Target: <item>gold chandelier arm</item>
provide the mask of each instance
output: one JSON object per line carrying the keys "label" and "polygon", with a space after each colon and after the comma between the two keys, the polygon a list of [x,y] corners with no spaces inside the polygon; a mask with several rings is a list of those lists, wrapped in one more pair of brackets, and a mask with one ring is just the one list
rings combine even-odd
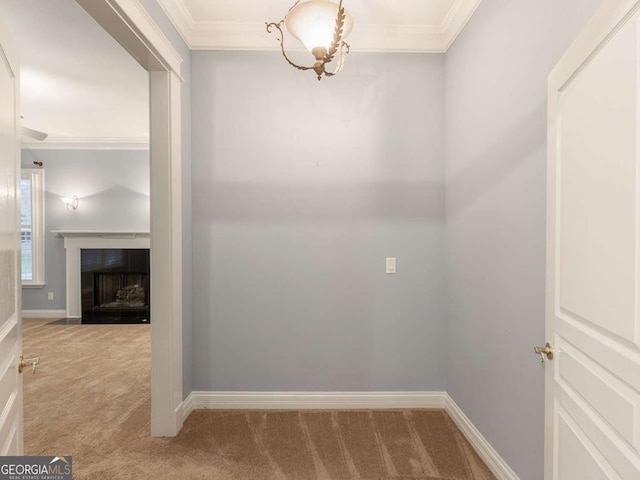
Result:
{"label": "gold chandelier arm", "polygon": [[347,42],[342,42],[339,53],[336,70],[333,72],[325,72],[325,76],[329,77],[333,76],[339,73],[343,69],[345,57],[345,54],[348,54],[350,50],[350,46]]}
{"label": "gold chandelier arm", "polygon": [[284,21],[283,20],[278,23],[266,23],[266,29],[269,34],[273,32],[272,28],[277,29],[280,33],[280,38],[277,40],[279,41],[282,53],[287,62],[296,69],[304,71],[313,69],[313,67],[309,67],[301,66],[295,63],[290,59],[286,53],[284,45],[284,33],[282,29],[282,25]]}
{"label": "gold chandelier arm", "polygon": [[334,31],[334,35],[332,43],[327,52],[323,60],[325,64],[331,62],[338,51],[342,49],[342,45],[344,25],[346,18],[345,8],[342,5],[342,0],[340,0],[337,17],[336,18],[336,26]]}

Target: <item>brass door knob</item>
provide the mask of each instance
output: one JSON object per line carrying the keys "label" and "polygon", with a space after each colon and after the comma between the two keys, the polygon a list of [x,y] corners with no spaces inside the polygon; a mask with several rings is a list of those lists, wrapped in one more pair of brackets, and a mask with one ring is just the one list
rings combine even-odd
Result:
{"label": "brass door knob", "polygon": [[551,344],[547,342],[545,346],[543,347],[538,346],[534,347],[534,351],[535,353],[540,355],[541,357],[541,362],[544,363],[545,361],[545,357],[551,361],[554,357],[554,350]]}
{"label": "brass door knob", "polygon": [[22,373],[25,368],[27,367],[31,367],[32,369],[32,373],[35,374],[36,372],[37,365],[39,364],[39,357],[35,357],[27,359],[24,359],[24,355],[20,355],[19,360],[20,360],[18,366],[18,373]]}

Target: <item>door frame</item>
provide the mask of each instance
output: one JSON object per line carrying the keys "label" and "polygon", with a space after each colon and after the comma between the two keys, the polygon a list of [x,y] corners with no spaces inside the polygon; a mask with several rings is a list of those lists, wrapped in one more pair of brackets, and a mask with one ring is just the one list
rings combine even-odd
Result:
{"label": "door frame", "polygon": [[150,226],[151,261],[150,304],[152,318],[151,327],[151,436],[176,436],[183,424],[182,405],[183,399],[182,376],[182,330],[183,326],[182,305],[182,205],[181,171],[182,167],[181,149],[182,141],[181,118],[182,109],[181,94],[182,77],[180,71],[182,58],[138,0],[75,0],[86,11],[149,72],[151,221]]}

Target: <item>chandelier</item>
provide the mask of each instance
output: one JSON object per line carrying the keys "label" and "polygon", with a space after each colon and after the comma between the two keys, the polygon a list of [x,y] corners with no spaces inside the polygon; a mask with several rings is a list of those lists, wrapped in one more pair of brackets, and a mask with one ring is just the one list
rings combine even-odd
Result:
{"label": "chandelier", "polygon": [[[297,0],[280,22],[266,22],[267,33],[271,33],[275,30],[279,31],[280,35],[279,41],[282,53],[287,62],[296,69],[304,71],[313,70],[317,75],[318,80],[321,80],[323,75],[330,77],[335,75],[343,69],[345,54],[349,52],[350,46],[345,41],[353,28],[353,19],[351,15],[342,5],[342,0],[337,4],[328,0]],[[315,58],[314,66],[301,66],[292,61],[285,50],[283,26],[287,29],[290,34],[304,45]],[[333,61],[337,57],[334,71],[327,71],[326,66]]]}

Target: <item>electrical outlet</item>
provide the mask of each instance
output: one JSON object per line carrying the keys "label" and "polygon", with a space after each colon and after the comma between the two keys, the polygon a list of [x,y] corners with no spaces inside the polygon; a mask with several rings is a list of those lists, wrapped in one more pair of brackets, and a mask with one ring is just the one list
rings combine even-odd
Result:
{"label": "electrical outlet", "polygon": [[48,299],[49,301],[54,300],[54,293],[52,292],[48,292]]}

